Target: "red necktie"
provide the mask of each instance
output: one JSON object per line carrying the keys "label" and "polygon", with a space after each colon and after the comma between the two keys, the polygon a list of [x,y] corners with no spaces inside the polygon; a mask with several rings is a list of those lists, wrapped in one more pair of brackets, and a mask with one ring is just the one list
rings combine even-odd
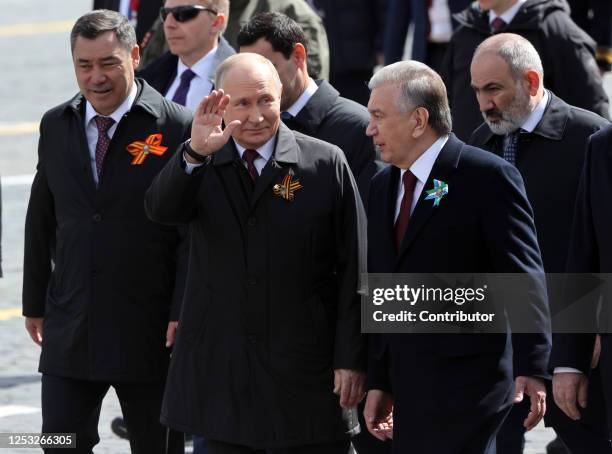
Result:
{"label": "red necktie", "polygon": [[96,168],[98,177],[101,173],[104,159],[110,144],[110,139],[108,135],[108,131],[115,122],[112,118],[97,115],[94,119],[98,130],[98,136],[95,153]]}
{"label": "red necktie", "polygon": [[498,33],[507,25],[505,21],[499,17],[497,17],[490,23],[491,31],[494,33]]}
{"label": "red necktie", "polygon": [[399,214],[395,224],[395,237],[397,250],[399,251],[401,244],[407,230],[410,217],[410,214],[416,182],[416,177],[409,169],[404,172],[403,179],[404,193],[401,201]]}
{"label": "red necktie", "polygon": [[247,164],[247,168],[253,182],[255,183],[258,177],[258,173],[256,168],[254,164],[255,159],[260,156],[257,150],[251,149],[246,149],[243,154],[242,158]]}

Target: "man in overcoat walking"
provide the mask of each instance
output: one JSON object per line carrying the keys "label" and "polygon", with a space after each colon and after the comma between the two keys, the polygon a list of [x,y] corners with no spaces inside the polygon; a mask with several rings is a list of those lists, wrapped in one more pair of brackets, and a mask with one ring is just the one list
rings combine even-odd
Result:
{"label": "man in overcoat walking", "polygon": [[180,238],[176,229],[153,223],[144,215],[144,194],[154,177],[188,134],[192,115],[180,106],[167,101],[143,81],[134,79],[134,70],[140,59],[133,27],[117,12],[103,10],[89,13],[78,19],[71,33],[72,54],[80,93],[69,101],[47,112],[41,121],[37,171],[33,182],[26,220],[23,307],[27,330],[34,341],[42,346],[39,370],[42,374],[42,432],[76,432],[77,453],[88,453],[99,440],[97,426],[102,400],[111,385],[117,392],[130,437],[132,453],[166,453],[166,429],[158,422],[169,357],[168,346],[172,344],[182,295],[182,284],[175,277],[184,275],[176,263],[187,263],[178,256]]}
{"label": "man in overcoat walking", "polygon": [[175,429],[206,436],[212,453],[347,453],[352,422],[343,420],[343,408],[355,407],[363,395],[364,347],[360,331],[359,272],[364,270],[363,243],[364,213],[357,188],[343,153],[335,146],[290,130],[280,122],[280,98],[282,86],[274,66],[261,55],[245,53],[227,58],[217,69],[216,88],[197,109],[190,138],[158,176],[146,195],[147,212],[155,222],[189,225],[191,238],[190,260],[179,332],[172,359],[161,420]]}

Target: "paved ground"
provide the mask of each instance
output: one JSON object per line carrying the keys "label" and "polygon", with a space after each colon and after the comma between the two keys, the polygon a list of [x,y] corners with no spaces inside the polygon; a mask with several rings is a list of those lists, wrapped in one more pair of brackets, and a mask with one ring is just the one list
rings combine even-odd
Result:
{"label": "paved ground", "polygon": [[[39,349],[26,335],[20,315],[23,228],[30,181],[36,162],[37,123],[44,111],[68,99],[76,90],[68,43],[68,34],[72,21],[90,7],[90,0],[63,0],[59,2],[47,2],[40,0],[3,0],[0,18],[0,52],[3,62],[3,70],[0,76],[0,97],[2,104],[0,111],[0,173],[3,179],[3,245],[5,278],[0,280],[0,418],[0,432],[34,432],[40,430],[40,378],[36,371]],[[119,413],[116,396],[112,393],[106,398],[102,413],[100,427],[101,443],[95,452],[113,454],[129,452],[128,443],[111,435],[109,428],[110,420]],[[552,433],[539,426],[528,435],[526,454],[541,454]],[[612,76],[606,82],[608,92],[612,95]],[[35,450],[14,450],[18,453],[39,452]]]}

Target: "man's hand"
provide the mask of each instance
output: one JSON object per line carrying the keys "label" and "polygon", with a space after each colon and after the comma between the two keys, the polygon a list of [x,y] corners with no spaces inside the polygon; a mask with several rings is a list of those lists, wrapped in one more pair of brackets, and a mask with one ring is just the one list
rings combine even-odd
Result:
{"label": "man's hand", "polygon": [[515,382],[515,392],[514,403],[522,403],[525,393],[530,397],[531,405],[530,411],[523,424],[527,431],[531,430],[533,428],[538,424],[545,414],[546,410],[546,388],[543,380],[535,377],[517,376]]}
{"label": "man's hand", "polygon": [[336,369],[334,372],[334,393],[340,396],[340,404],[342,408],[351,408],[356,406],[360,402],[364,395],[364,391],[365,373],[359,371],[346,369]]}
{"label": "man's hand", "polygon": [[37,345],[41,346],[43,337],[43,317],[26,317],[25,322],[25,326],[27,331],[31,338]]}
{"label": "man's hand", "polygon": [[601,351],[601,338],[599,334],[598,334],[595,339],[593,352],[592,354],[591,369],[595,369],[598,365],[599,360]]}
{"label": "man's hand", "polygon": [[553,392],[554,400],[558,407],[570,418],[574,420],[579,420],[581,415],[576,405],[577,401],[581,408],[586,408],[588,395],[588,379],[585,374],[578,372],[563,372],[554,374],[553,379]]}
{"label": "man's hand", "polygon": [[166,335],[166,342],[165,346],[168,348],[172,346],[174,343],[176,335],[176,332],[178,328],[178,321],[170,321],[168,324]]}
{"label": "man's hand", "polygon": [[364,411],[364,417],[368,431],[376,438],[382,441],[393,438],[393,399],[392,395],[380,390],[370,390],[367,395]]}
{"label": "man's hand", "polygon": [[228,141],[234,129],[242,124],[239,120],[235,120],[228,124],[224,130],[222,130],[222,117],[230,100],[229,95],[224,94],[223,90],[213,90],[209,95],[204,98],[197,108],[192,124],[191,139],[191,146],[194,151],[203,156],[209,155],[221,149]]}

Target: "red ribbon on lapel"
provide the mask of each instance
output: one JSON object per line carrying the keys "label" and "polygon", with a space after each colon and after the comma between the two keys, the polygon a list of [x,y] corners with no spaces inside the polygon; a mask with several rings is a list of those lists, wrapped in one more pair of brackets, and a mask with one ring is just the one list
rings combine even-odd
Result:
{"label": "red ribbon on lapel", "polygon": [[134,157],[131,163],[133,165],[141,165],[149,154],[153,154],[159,156],[163,155],[166,151],[167,147],[161,145],[162,139],[162,134],[153,134],[148,136],[145,141],[135,141],[127,146],[127,151]]}

